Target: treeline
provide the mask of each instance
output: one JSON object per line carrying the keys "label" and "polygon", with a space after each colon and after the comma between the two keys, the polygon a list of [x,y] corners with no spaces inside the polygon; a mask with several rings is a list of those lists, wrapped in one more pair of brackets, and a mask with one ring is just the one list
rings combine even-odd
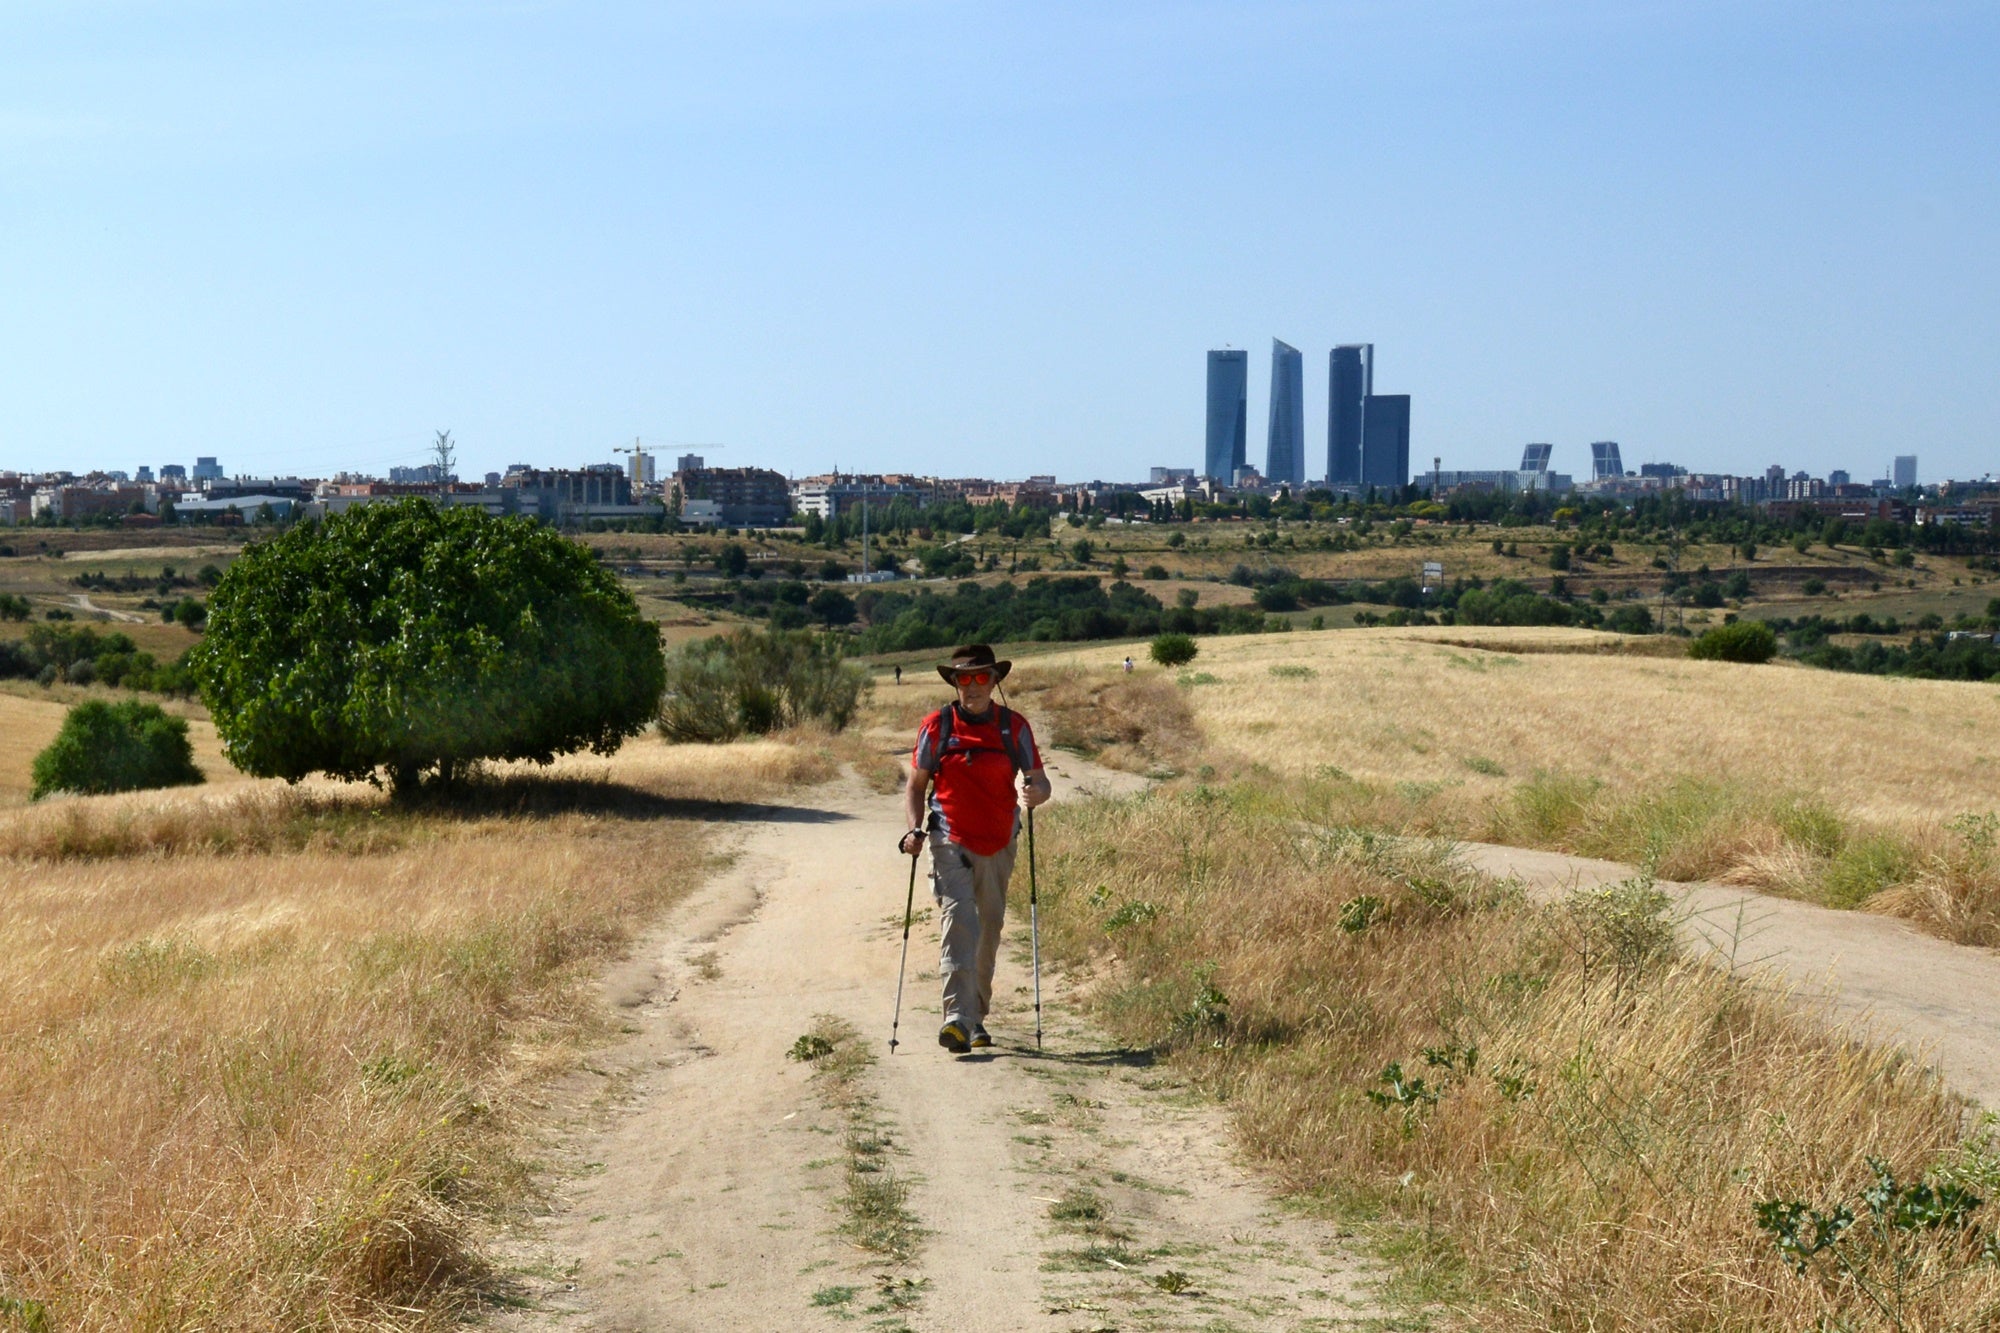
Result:
{"label": "treeline", "polygon": [[947,595],[927,587],[912,592],[869,588],[854,598],[863,627],[856,642],[857,651],[875,653],[931,648],[969,641],[1071,641],[1150,636],[1162,632],[1205,634],[1255,633],[1286,624],[1272,621],[1256,606],[1201,607],[1187,603],[1166,607],[1154,595],[1120,580],[1106,588],[1093,576],[1039,576],[1022,584],[1002,583],[987,587],[965,581]]}
{"label": "treeline", "polygon": [[[1023,502],[974,505],[959,499],[921,507],[908,497],[898,497],[886,503],[868,506],[867,527],[871,534],[918,534],[927,538],[932,533],[995,534],[1016,539],[1050,536],[1052,511]],[[836,548],[862,534],[862,516],[858,505],[849,512],[829,520],[812,513],[801,517],[804,541]],[[1131,509],[1144,508],[1135,495]]]}
{"label": "treeline", "polygon": [[80,685],[94,683],[179,696],[191,695],[195,689],[184,656],[162,664],[150,653],[140,651],[129,636],[116,632],[101,634],[89,628],[60,625],[35,625],[22,640],[0,641],[0,678],[26,678],[48,686],[60,681]]}
{"label": "treeline", "polygon": [[1988,681],[2000,676],[2000,649],[1989,634],[1957,638],[1942,632],[1915,638],[1906,645],[1865,642],[1852,648],[1821,640],[1801,647],[1788,635],[1788,652],[1805,665],[1846,672],[1956,681]]}
{"label": "treeline", "polygon": [[111,593],[134,594],[151,590],[164,597],[180,589],[196,587],[212,588],[220,582],[222,570],[213,563],[203,565],[194,575],[183,574],[173,565],[163,565],[158,576],[140,574],[136,572],[120,575],[109,575],[101,570],[87,571],[72,577],[70,581],[73,585],[87,590]]}
{"label": "treeline", "polygon": [[[1626,604],[1611,609],[1601,602],[1571,599],[1560,590],[1556,595],[1542,594],[1515,580],[1462,579],[1428,590],[1407,576],[1378,583],[1305,579],[1280,566],[1257,571],[1238,565],[1230,581],[1255,588],[1255,605],[1268,612],[1287,612],[1321,606],[1359,603],[1394,607],[1396,612],[1384,617],[1362,617],[1362,623],[1394,624],[1427,623],[1490,626],[1571,626],[1640,634],[1652,632],[1655,622],[1643,605]],[[1564,586],[1559,578],[1553,581],[1557,590]]]}
{"label": "treeline", "polygon": [[1856,635],[1897,636],[1910,631],[1925,633],[1949,628],[1962,631],[2000,631],[2000,597],[1989,600],[1984,618],[1960,614],[1948,628],[1941,614],[1923,613],[1906,624],[1893,615],[1876,616],[1863,612],[1844,618],[1812,615],[1796,618],[1773,617],[1765,620],[1773,630],[1801,649],[1816,646],[1832,634],[1843,633]]}

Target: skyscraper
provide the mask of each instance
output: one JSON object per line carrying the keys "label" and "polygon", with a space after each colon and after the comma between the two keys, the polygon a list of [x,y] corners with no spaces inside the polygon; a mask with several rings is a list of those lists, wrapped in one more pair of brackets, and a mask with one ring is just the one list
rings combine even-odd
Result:
{"label": "skyscraper", "polygon": [[1240,350],[1212,350],[1208,352],[1206,435],[1203,475],[1225,485],[1232,485],[1237,468],[1246,464],[1247,395],[1247,352]]}
{"label": "skyscraper", "polygon": [[1401,488],[1410,480],[1410,395],[1370,395],[1363,400],[1363,432],[1361,466],[1361,483],[1378,489]]}
{"label": "skyscraper", "polygon": [[1305,476],[1303,424],[1303,385],[1302,356],[1298,349],[1274,338],[1272,348],[1272,363],[1265,477],[1274,485],[1303,486]]}
{"label": "skyscraper", "polygon": [[1330,353],[1328,427],[1328,481],[1334,485],[1358,485],[1362,483],[1363,406],[1372,391],[1373,344],[1337,345]]}
{"label": "skyscraper", "polygon": [[1617,478],[1624,475],[1619,444],[1614,441],[1600,441],[1591,443],[1593,471],[1593,479]]}
{"label": "skyscraper", "polygon": [[1894,458],[1892,472],[1893,485],[1899,490],[1914,487],[1917,483],[1917,455],[1901,455]]}
{"label": "skyscraper", "polygon": [[1520,471],[1534,473],[1548,473],[1552,449],[1552,443],[1529,443],[1525,445]]}

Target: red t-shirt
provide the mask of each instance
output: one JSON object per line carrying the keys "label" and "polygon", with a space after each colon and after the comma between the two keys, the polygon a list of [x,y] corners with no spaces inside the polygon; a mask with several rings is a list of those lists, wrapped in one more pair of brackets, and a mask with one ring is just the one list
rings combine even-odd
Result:
{"label": "red t-shirt", "polygon": [[978,855],[990,856],[1004,849],[1014,838],[1018,822],[1018,796],[1013,777],[1017,771],[1030,772],[1042,767],[1030,727],[1021,715],[994,705],[982,721],[971,720],[954,702],[950,736],[940,748],[942,709],[929,715],[921,725],[912,758],[914,766],[933,775],[929,804],[936,827],[947,839]]}

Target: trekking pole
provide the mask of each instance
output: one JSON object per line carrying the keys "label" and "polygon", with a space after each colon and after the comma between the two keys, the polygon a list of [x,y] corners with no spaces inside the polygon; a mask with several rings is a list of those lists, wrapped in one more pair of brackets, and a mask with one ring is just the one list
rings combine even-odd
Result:
{"label": "trekking pole", "polygon": [[1039,970],[1038,911],[1038,889],[1036,873],[1033,808],[1029,807],[1026,817],[1030,868],[1031,945],[1032,949],[1035,1017],[1035,1038],[1038,1051],[1042,1046],[1042,1012]]}
{"label": "trekking pole", "polygon": [[900,1006],[902,998],[913,907],[914,891],[918,854],[911,854],[911,866],[908,892],[906,896],[906,910],[894,1014],[889,1048],[893,1056],[898,1043],[898,1032],[900,1017]]}

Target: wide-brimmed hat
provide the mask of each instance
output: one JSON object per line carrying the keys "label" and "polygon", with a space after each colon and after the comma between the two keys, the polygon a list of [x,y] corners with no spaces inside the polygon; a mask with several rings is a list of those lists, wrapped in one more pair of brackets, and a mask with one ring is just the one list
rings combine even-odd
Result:
{"label": "wide-brimmed hat", "polygon": [[1006,660],[996,660],[993,650],[988,644],[979,643],[960,646],[952,650],[950,663],[938,665],[937,670],[944,680],[955,685],[957,672],[962,669],[992,668],[996,684],[1005,678],[1011,669],[1012,663]]}

